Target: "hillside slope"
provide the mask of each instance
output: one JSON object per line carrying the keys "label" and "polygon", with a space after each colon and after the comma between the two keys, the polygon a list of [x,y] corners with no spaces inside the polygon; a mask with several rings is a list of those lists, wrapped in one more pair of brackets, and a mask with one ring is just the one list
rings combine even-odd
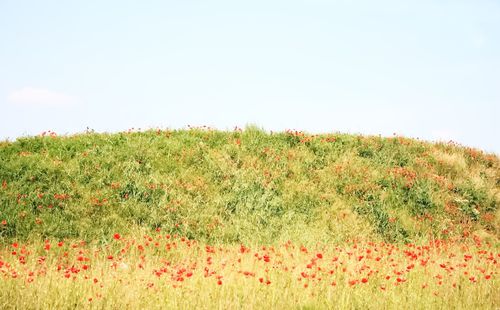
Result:
{"label": "hillside slope", "polygon": [[298,132],[267,133],[254,127],[249,127],[243,131],[227,132],[201,129],[128,132],[113,134],[87,133],[64,137],[46,136],[31,137],[0,143],[0,239],[77,238],[92,240],[107,238],[117,232],[125,234],[136,229],[157,229],[209,242],[258,242],[271,243],[278,240],[293,240],[299,242],[334,241],[363,237],[378,238],[389,241],[412,241],[432,238],[465,237],[477,235],[499,241],[500,163],[498,156],[451,144],[431,143],[399,137],[388,138],[335,134],[314,136]]}

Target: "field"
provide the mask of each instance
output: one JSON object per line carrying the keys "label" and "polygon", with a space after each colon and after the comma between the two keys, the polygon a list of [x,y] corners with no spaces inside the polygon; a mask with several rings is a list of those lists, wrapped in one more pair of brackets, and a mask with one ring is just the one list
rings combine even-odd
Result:
{"label": "field", "polygon": [[495,309],[500,307],[498,271],[500,225],[500,161],[498,156],[452,143],[432,143],[396,136],[389,138],[350,135],[337,133],[316,135],[295,131],[268,133],[254,127],[227,132],[203,127],[184,130],[155,130],[102,134],[92,132],[60,137],[51,132],[0,144],[0,309],[95,308],[149,309],[153,308],[266,309],[380,308]]}

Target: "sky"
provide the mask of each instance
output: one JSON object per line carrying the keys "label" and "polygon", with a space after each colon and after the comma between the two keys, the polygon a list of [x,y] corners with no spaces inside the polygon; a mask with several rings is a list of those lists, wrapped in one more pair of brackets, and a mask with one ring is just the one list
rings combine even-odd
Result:
{"label": "sky", "polygon": [[452,141],[500,154],[500,0],[337,1],[333,0],[239,1],[54,1],[0,0],[0,139],[14,139],[51,130],[61,135],[82,132],[89,128],[99,132],[113,132],[136,128],[182,128],[205,125],[224,130],[251,124],[273,131],[292,129],[315,133],[340,132],[390,136],[394,134],[434,141]]}

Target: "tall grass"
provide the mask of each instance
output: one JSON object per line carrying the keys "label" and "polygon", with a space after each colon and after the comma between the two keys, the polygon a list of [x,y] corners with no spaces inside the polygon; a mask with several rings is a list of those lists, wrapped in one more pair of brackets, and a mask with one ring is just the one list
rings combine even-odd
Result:
{"label": "tall grass", "polygon": [[5,309],[72,309],[76,308],[149,309],[328,309],[336,308],[363,309],[369,308],[384,309],[497,309],[500,305],[497,261],[500,254],[492,252],[491,245],[478,242],[463,243],[436,241],[425,244],[398,246],[382,242],[358,241],[335,245],[319,244],[313,247],[306,247],[290,242],[274,246],[211,246],[184,238],[156,233],[151,235],[123,238],[109,242],[106,246],[67,241],[62,244],[51,240],[37,243],[9,245],[0,249],[0,308]]}

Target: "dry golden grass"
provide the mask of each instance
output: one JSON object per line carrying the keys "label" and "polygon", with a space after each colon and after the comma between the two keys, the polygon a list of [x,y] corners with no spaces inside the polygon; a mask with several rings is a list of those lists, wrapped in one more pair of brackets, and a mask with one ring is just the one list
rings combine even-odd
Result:
{"label": "dry golden grass", "polygon": [[497,309],[500,305],[500,292],[498,276],[498,262],[500,255],[491,245],[482,243],[476,237],[476,243],[460,243],[439,241],[418,245],[410,244],[398,246],[381,242],[360,241],[341,244],[320,244],[307,248],[290,242],[274,246],[211,246],[182,238],[157,233],[151,236],[124,239],[120,235],[106,246],[71,243],[59,244],[51,241],[35,244],[15,244],[3,247],[0,251],[0,300],[2,309],[67,309],[71,308],[154,309],[273,309],[357,309],[361,308],[390,309],[412,308],[419,309]]}

